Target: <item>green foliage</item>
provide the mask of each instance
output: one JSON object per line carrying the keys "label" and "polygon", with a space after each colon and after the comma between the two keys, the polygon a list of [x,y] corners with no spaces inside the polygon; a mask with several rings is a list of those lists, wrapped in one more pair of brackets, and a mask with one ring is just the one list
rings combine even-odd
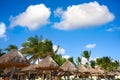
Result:
{"label": "green foliage", "polygon": [[52,57],[59,66],[61,66],[65,61],[66,63],[66,59],[61,56],[63,55],[57,54],[53,54]]}
{"label": "green foliage", "polygon": [[114,79],[116,80],[120,80],[120,78],[116,78],[118,79]]}
{"label": "green foliage", "polygon": [[95,68],[96,62],[93,60],[90,61],[90,66],[93,68]]}
{"label": "green foliage", "polygon": [[89,61],[91,53],[91,51],[89,51],[85,50],[85,52],[84,50],[82,56],[88,60],[86,61]]}
{"label": "green foliage", "polygon": [[10,45],[6,48],[4,49],[8,52],[13,49],[17,49],[19,48],[15,45],[12,44]]}
{"label": "green foliage", "polygon": [[0,56],[4,55],[6,53],[2,51],[4,50],[3,49],[0,48]]}
{"label": "green foliage", "polygon": [[99,58],[96,60],[97,65],[98,65],[104,69],[106,71],[113,71],[118,69],[119,65],[119,61],[114,60],[110,57],[106,56],[105,57]]}
{"label": "green foliage", "polygon": [[77,66],[78,65],[82,64],[82,61],[80,57],[77,57],[76,64],[77,62]]}
{"label": "green foliage", "polygon": [[42,37],[35,36],[33,37],[29,37],[27,41],[28,42],[23,43],[22,46],[24,48],[21,49],[21,53],[25,54],[26,56],[31,57],[29,59],[30,61],[34,61],[38,60],[38,62],[40,58],[43,58],[49,55],[51,56],[52,55],[55,53],[53,49],[53,43],[49,40],[48,39],[42,40]]}

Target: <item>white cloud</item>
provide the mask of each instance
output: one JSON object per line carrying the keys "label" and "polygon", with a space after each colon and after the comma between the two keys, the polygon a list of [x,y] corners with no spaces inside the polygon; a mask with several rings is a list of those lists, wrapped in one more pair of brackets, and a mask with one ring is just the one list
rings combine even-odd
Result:
{"label": "white cloud", "polygon": [[81,58],[82,64],[85,64],[87,61],[87,59],[83,57]]}
{"label": "white cloud", "polygon": [[71,57],[68,55],[65,55],[62,57],[67,59]]}
{"label": "white cloud", "polygon": [[53,26],[53,27],[63,30],[70,30],[79,28],[90,27],[98,25],[101,25],[111,21],[114,19],[114,15],[108,10],[107,6],[103,5],[101,5],[97,2],[89,2],[91,3],[87,3],[76,5],[68,6],[66,11],[61,10],[60,8],[56,10],[56,11],[55,15],[59,14],[57,15],[61,14],[61,20],[60,22],[56,22]]}
{"label": "white cloud", "polygon": [[27,8],[25,12],[21,13],[15,17],[10,17],[10,21],[11,21],[10,27],[12,28],[18,25],[18,26],[25,27],[26,27],[31,30],[34,30],[45,25],[49,23],[49,20],[48,20],[50,16],[51,13],[49,8],[48,8],[43,4],[40,4],[36,5],[31,5]]}
{"label": "white cloud", "polygon": [[0,24],[0,36],[1,38],[5,38],[6,37],[5,32],[6,34],[6,26],[3,22],[1,23]]}
{"label": "white cloud", "polygon": [[92,48],[96,47],[96,44],[87,44],[86,47],[87,48],[91,49]]}
{"label": "white cloud", "polygon": [[[65,49],[63,48],[59,48],[58,52],[56,53],[59,54],[65,54]],[[53,50],[55,51],[57,49],[57,45],[53,45]]]}

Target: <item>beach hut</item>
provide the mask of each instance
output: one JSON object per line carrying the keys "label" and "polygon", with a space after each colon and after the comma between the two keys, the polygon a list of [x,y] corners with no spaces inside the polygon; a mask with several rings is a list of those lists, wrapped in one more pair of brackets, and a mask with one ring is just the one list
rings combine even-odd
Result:
{"label": "beach hut", "polygon": [[42,78],[42,80],[44,80],[44,72],[46,75],[46,72],[48,72],[50,80],[52,80],[52,74],[51,76],[52,72],[53,72],[59,69],[59,67],[57,63],[49,56],[48,56],[41,61],[35,66],[36,69],[41,70],[43,71]]}
{"label": "beach hut", "polygon": [[28,75],[28,79],[35,77],[34,78],[36,77],[34,76],[32,75],[37,75],[38,73],[38,72],[35,68],[36,64],[31,64],[33,65],[30,65],[21,69],[20,72],[23,73],[27,74]]}
{"label": "beach hut", "polygon": [[13,74],[16,68],[21,68],[29,65],[29,62],[27,60],[18,50],[14,49],[9,52],[5,54],[0,57],[0,68],[11,68],[12,70],[10,78],[10,80],[12,80]]}
{"label": "beach hut", "polygon": [[80,73],[79,77],[86,78],[88,78],[90,74],[90,71],[87,69],[89,68],[87,68],[83,65],[82,64],[78,66],[78,70]]}
{"label": "beach hut", "polygon": [[[77,69],[73,63],[68,60],[61,66],[60,65],[60,69],[62,69],[62,72],[61,72],[57,75],[63,75],[68,77],[68,80],[69,80],[69,76],[77,72]],[[61,73],[62,74],[60,74],[60,73]],[[66,77],[65,78],[66,80]]]}

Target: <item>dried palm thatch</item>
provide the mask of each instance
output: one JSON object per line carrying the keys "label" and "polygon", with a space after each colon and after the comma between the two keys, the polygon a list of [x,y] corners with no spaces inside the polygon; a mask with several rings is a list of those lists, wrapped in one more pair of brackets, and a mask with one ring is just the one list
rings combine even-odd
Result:
{"label": "dried palm thatch", "polygon": [[60,68],[64,71],[72,72],[76,72],[77,70],[77,69],[74,64],[67,60]]}
{"label": "dried palm thatch", "polygon": [[85,66],[81,64],[81,65],[78,66],[78,71],[81,73],[90,73],[90,72]]}
{"label": "dried palm thatch", "polygon": [[7,68],[11,68],[12,67],[16,68],[28,66],[29,64],[29,63],[25,57],[18,51],[15,49],[14,49],[9,52],[0,57],[0,67]]}
{"label": "dried palm thatch", "polygon": [[91,74],[93,74],[97,73],[97,71],[91,67],[90,66],[88,67],[87,68]]}
{"label": "dried palm thatch", "polygon": [[57,70],[59,67],[57,63],[49,56],[48,56],[45,58],[37,64],[35,68],[41,70]]}
{"label": "dried palm thatch", "polygon": [[107,76],[115,76],[115,72],[111,71],[112,72],[107,72]]}
{"label": "dried palm thatch", "polygon": [[104,74],[105,71],[100,67],[95,67],[96,73],[97,74]]}
{"label": "dried palm thatch", "polygon": [[21,72],[34,71],[36,71],[35,67],[36,65],[35,63],[34,65],[30,65],[21,69]]}

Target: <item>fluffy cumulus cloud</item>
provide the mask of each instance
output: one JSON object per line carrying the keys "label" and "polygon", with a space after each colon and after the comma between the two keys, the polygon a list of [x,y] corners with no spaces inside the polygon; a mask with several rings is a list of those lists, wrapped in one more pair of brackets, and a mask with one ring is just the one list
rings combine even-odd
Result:
{"label": "fluffy cumulus cloud", "polygon": [[101,5],[97,2],[89,2],[91,3],[87,3],[76,5],[68,6],[66,11],[65,9],[64,11],[59,8],[57,10],[56,8],[55,15],[59,14],[57,15],[60,16],[61,21],[59,22],[54,23],[53,27],[63,30],[70,30],[79,28],[90,27],[98,25],[101,25],[111,21],[114,19],[114,16],[105,5]]}
{"label": "fluffy cumulus cloud", "polygon": [[18,25],[19,26],[26,27],[31,30],[34,30],[38,28],[39,27],[41,27],[49,23],[49,19],[51,12],[49,8],[48,8],[43,4],[39,4],[37,5],[31,5],[27,8],[25,12],[21,13],[15,17],[10,17],[10,21],[11,21],[10,27],[14,27]]}
{"label": "fluffy cumulus cloud", "polygon": [[87,44],[86,47],[87,48],[91,49],[96,47],[96,44]]}
{"label": "fluffy cumulus cloud", "polygon": [[6,37],[5,32],[6,34],[6,26],[2,21],[0,24],[0,38],[5,38]]}
{"label": "fluffy cumulus cloud", "polygon": [[[63,54],[61,55],[65,54],[65,49],[63,48],[59,48],[59,49],[57,53],[58,54]],[[57,49],[57,45],[54,45],[53,47],[54,51]]]}

